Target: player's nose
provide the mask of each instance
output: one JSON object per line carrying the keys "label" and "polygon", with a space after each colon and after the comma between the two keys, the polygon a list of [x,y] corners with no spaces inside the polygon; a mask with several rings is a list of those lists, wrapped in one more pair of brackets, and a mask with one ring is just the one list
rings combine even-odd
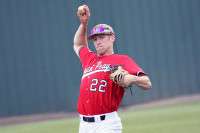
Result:
{"label": "player's nose", "polygon": [[97,38],[96,43],[98,45],[101,43],[99,38],[98,40]]}

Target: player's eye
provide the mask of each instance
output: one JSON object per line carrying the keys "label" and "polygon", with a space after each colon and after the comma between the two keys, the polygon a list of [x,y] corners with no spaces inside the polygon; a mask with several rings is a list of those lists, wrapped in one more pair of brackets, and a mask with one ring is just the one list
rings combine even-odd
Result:
{"label": "player's eye", "polygon": [[102,36],[100,38],[101,40],[105,38],[106,37]]}
{"label": "player's eye", "polygon": [[97,38],[94,38],[93,41],[97,41]]}

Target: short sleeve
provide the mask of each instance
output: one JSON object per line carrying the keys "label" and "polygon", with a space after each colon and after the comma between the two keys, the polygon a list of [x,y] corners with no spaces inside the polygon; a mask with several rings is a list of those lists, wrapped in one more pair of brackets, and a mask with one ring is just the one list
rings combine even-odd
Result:
{"label": "short sleeve", "polygon": [[85,69],[86,65],[93,59],[97,57],[97,56],[94,52],[90,51],[88,47],[81,47],[78,52],[82,65],[83,69]]}
{"label": "short sleeve", "polygon": [[146,75],[144,71],[129,57],[127,55],[124,60],[124,69],[127,70],[130,74],[138,76],[142,76]]}

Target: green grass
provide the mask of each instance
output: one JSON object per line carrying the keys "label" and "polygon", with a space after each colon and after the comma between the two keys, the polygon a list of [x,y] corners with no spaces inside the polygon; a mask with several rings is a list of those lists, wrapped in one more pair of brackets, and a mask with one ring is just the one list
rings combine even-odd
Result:
{"label": "green grass", "polygon": [[124,113],[120,113],[120,116],[122,120],[124,129],[122,133],[196,133],[200,131],[200,102],[196,102],[194,103],[187,104],[173,105],[164,107],[160,107],[131,111]]}
{"label": "green grass", "polygon": [[42,122],[38,122],[25,124],[21,124],[17,125],[9,126],[0,127],[0,133],[78,133],[79,120],[77,117],[76,119],[74,118],[75,119],[71,119],[55,120]]}
{"label": "green grass", "polygon": [[[200,131],[200,102],[193,102],[195,103],[191,103],[175,105],[160,107],[132,110],[119,112],[119,116],[121,117],[123,125],[123,133],[196,133]],[[73,119],[55,120],[43,122],[39,122],[31,123],[0,127],[0,133],[78,133],[79,119],[75,118]]]}

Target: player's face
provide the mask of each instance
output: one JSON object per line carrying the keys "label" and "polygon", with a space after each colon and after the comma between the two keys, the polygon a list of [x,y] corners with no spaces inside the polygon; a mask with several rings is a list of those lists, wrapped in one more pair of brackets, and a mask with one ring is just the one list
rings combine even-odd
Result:
{"label": "player's face", "polygon": [[103,56],[113,54],[113,48],[114,36],[110,35],[102,34],[98,34],[100,35],[95,35],[93,39],[94,45],[96,49],[98,57],[99,56]]}

